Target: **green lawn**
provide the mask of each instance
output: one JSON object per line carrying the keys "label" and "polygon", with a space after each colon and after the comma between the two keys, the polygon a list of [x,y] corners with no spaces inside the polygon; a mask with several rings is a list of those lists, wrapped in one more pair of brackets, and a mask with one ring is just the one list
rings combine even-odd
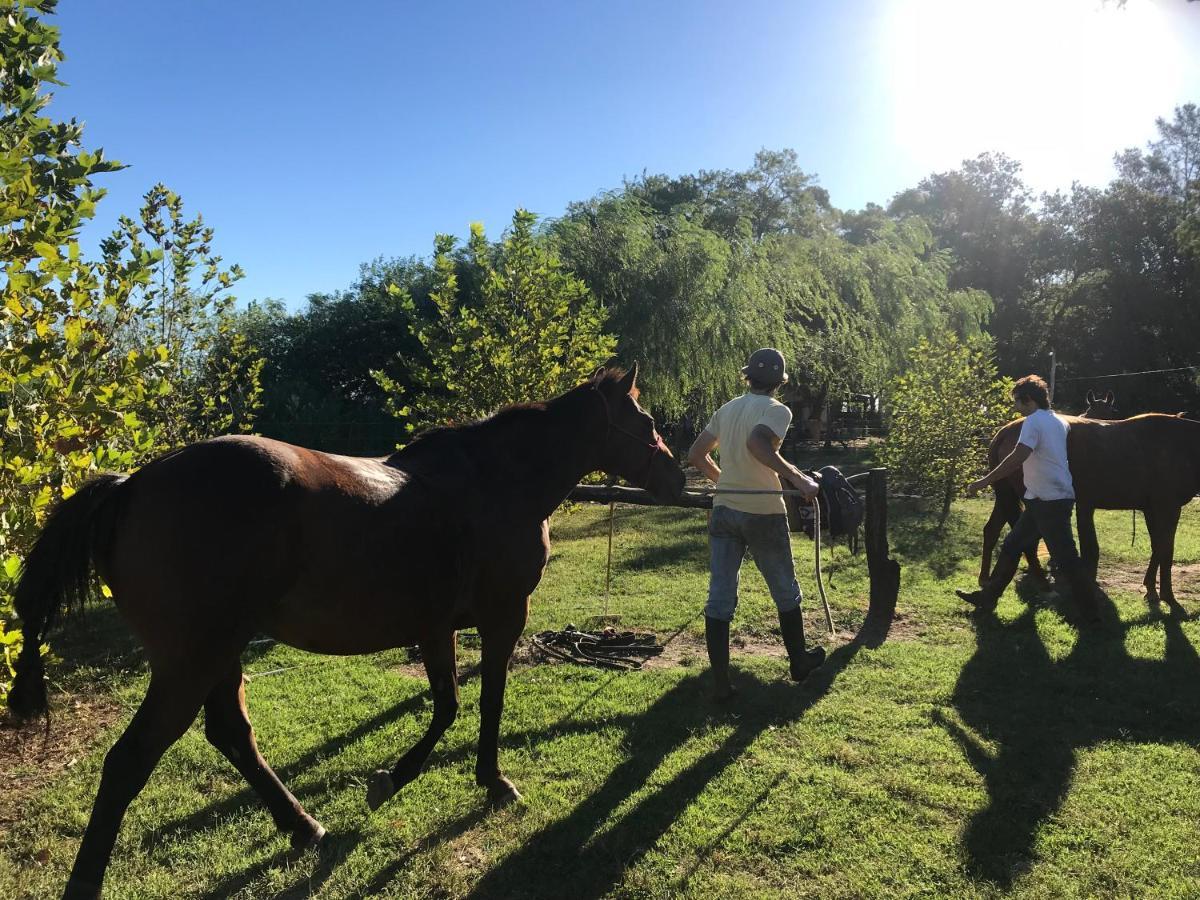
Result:
{"label": "green lawn", "polygon": [[[700,637],[707,578],[703,512],[619,507],[609,608],[625,625],[671,638],[671,664],[624,675],[563,665],[520,665],[511,678],[501,740],[501,763],[526,796],[516,807],[490,813],[472,780],[479,679],[466,679],[461,716],[435,751],[425,775],[373,815],[364,806],[365,775],[390,763],[422,733],[431,708],[403,650],[348,660],[325,660],[281,647],[254,647],[245,666],[257,676],[247,690],[262,752],[331,835],[323,852],[288,861],[287,846],[231,767],[208,746],[198,724],[171,750],[125,820],[107,883],[107,897],[539,897],[584,900],[603,897],[1200,897],[1200,619],[1168,620],[1147,608],[1137,589],[1149,551],[1143,523],[1131,548],[1129,513],[1101,513],[1102,578],[1111,605],[1104,628],[1080,633],[1062,616],[1071,609],[1026,580],[1004,598],[996,615],[971,619],[950,588],[973,583],[979,534],[990,500],[957,504],[942,535],[931,528],[937,517],[910,500],[891,507],[891,547],[904,568],[897,620],[885,642],[852,640],[866,609],[865,560],[840,546],[825,563],[839,636],[827,639],[812,574],[810,541],[795,541],[810,635],[828,643],[826,668],[801,687],[786,682],[771,602],[755,570],[747,565],[735,634],[741,698],[726,708],[709,703]],[[111,729],[82,748],[78,761],[21,802],[0,843],[0,897],[42,897],[61,891],[91,805]],[[553,557],[533,604],[530,631],[603,614],[608,509],[580,506],[555,516]],[[57,671],[59,719],[70,722],[69,695],[98,690],[130,713],[146,680],[111,616],[102,610],[63,652],[86,661]],[[1200,612],[1200,503],[1186,508],[1177,546],[1177,596],[1191,615]],[[463,635],[462,670],[478,656],[472,634]],[[95,653],[115,647],[120,666],[96,664]]]}

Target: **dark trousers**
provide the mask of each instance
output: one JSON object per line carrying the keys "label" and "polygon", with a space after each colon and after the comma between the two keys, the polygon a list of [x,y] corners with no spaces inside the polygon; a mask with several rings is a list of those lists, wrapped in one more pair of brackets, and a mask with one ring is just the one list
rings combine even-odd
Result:
{"label": "dark trousers", "polygon": [[1000,553],[1017,560],[1025,551],[1036,550],[1038,540],[1044,540],[1052,557],[1063,573],[1072,573],[1079,569],[1081,562],[1072,531],[1071,521],[1074,504],[1074,499],[1050,500],[1026,499],[1024,510],[1002,544]]}

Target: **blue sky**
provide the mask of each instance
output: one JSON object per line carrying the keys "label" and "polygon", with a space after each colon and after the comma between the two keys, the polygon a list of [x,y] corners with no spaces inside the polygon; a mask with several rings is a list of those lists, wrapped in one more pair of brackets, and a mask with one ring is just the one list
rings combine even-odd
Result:
{"label": "blue sky", "polygon": [[1007,151],[1025,164],[1027,179],[1039,190],[1108,180],[1113,152],[1154,137],[1154,120],[1182,102],[1200,102],[1200,4],[1174,0],[1130,0],[1124,9],[1090,0],[841,0],[837,2],[553,2],[459,3],[166,0],[62,0],[56,17],[67,57],[51,114],[86,122],[85,139],[131,167],[100,182],[110,190],[86,239],[93,246],[154,182],[163,181],[216,228],[216,251],[248,272],[235,291],[242,300],[275,296],[298,310],[309,293],[347,288],[370,258],[429,254],[436,231],[463,235],[478,220],[497,238],[518,205],[548,216],[644,171],[672,174],[749,166],[757,149],[792,147],[841,209],[886,202],[897,192],[986,149]]}

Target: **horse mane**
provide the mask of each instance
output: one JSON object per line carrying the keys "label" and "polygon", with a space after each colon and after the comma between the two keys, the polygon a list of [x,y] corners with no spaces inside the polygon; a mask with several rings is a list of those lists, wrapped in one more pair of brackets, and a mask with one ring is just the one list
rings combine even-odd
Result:
{"label": "horse mane", "polygon": [[[586,389],[599,389],[611,385],[615,387],[627,373],[621,367],[607,367],[599,370],[588,380],[556,398],[549,400],[511,404],[484,418],[466,423],[431,427],[415,436],[409,444],[387,457],[387,465],[405,463],[431,455],[470,452],[483,440],[491,441],[518,427],[540,420],[557,402]],[[633,394],[636,400],[636,387]]]}

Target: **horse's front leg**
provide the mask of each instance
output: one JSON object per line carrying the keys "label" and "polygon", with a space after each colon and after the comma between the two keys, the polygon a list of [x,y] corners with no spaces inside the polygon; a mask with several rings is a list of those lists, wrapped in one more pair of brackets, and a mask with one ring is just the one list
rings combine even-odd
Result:
{"label": "horse's front leg", "polygon": [[980,571],[978,581],[981,586],[985,584],[990,577],[992,554],[1004,524],[1009,524],[1006,512],[1003,507],[1001,499],[998,494],[994,501],[992,512],[983,529],[983,540]]}
{"label": "horse's front leg", "polygon": [[419,646],[430,683],[434,706],[433,717],[425,735],[407,752],[403,755],[391,771],[377,770],[368,781],[367,803],[373,811],[419,775],[434,746],[456,718],[459,706],[459,697],[456,668],[456,632],[448,631],[434,638],[420,642]]}
{"label": "horse's front leg", "polygon": [[[525,615],[521,615],[518,620],[498,625],[479,628],[482,646],[481,674],[480,727],[476,771],[476,783],[487,790],[488,799],[496,806],[503,806],[521,798],[519,791],[501,772],[498,763],[498,740],[509,663],[513,650],[525,623]],[[528,609],[523,602],[522,609]]]}

